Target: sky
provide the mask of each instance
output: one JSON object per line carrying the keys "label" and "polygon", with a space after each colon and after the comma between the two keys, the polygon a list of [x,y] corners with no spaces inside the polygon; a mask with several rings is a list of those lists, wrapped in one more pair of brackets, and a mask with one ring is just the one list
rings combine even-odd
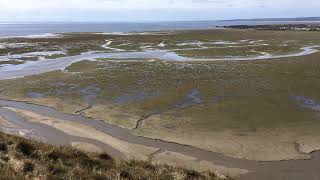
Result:
{"label": "sky", "polygon": [[0,22],[32,22],[36,21],[53,22],[77,22],[81,21],[100,22],[111,22],[122,21],[126,22],[147,21],[188,21],[211,20],[237,19],[250,18],[305,17],[315,17],[320,16],[320,0],[0,0]]}

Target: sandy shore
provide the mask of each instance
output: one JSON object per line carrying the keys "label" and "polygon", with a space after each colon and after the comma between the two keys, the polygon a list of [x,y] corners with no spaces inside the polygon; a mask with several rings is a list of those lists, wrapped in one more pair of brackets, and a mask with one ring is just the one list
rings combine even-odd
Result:
{"label": "sandy shore", "polygon": [[[258,178],[262,180],[272,179],[279,180],[283,177],[287,177],[291,180],[299,180],[303,177],[318,178],[319,176],[316,166],[319,162],[320,153],[316,152],[309,155],[313,157],[309,160],[297,160],[266,162],[261,162],[232,158],[216,153],[202,150],[194,147],[147,138],[134,136],[124,129],[114,126],[110,126],[106,123],[85,118],[78,115],[71,115],[60,113],[52,108],[19,102],[7,101],[0,100],[0,105],[6,108],[0,108],[0,114],[5,120],[25,128],[36,130],[37,136],[41,136],[45,142],[55,144],[62,144],[71,145],[83,149],[90,149],[97,152],[105,151],[121,158],[133,158],[152,161],[154,163],[166,163],[179,166],[185,166],[199,170],[211,170],[218,173],[231,175],[240,179],[251,180],[255,180]],[[289,173],[294,170],[298,173]],[[34,139],[34,136],[29,137]],[[302,150],[305,147],[301,146]]]}
{"label": "sandy shore", "polygon": [[[187,161],[188,168],[199,170],[210,170],[222,175],[222,174],[235,177],[249,172],[250,171],[238,168],[232,168],[215,164],[211,161],[198,160],[198,158],[168,151],[164,151],[164,153],[158,153],[161,149],[144,145],[131,143],[115,138],[94,128],[76,122],[72,122],[35,113],[31,111],[9,107],[2,108],[15,113],[22,117],[25,121],[23,122],[25,125],[30,124],[34,126],[41,127],[41,124],[46,125],[42,127],[45,131],[39,132],[38,136],[42,136],[45,142],[52,143],[50,140],[45,138],[51,135],[49,129],[53,128],[57,130],[56,133],[60,132],[65,136],[64,141],[59,142],[59,134],[55,134],[57,142],[53,144],[64,144],[71,145],[77,148],[91,152],[108,152],[120,158],[144,160],[148,160],[156,164],[159,163],[166,163],[177,166],[185,166]],[[112,149],[107,148],[107,149],[96,141],[111,147]],[[24,136],[28,138],[28,135]],[[179,157],[181,158],[174,158]]]}

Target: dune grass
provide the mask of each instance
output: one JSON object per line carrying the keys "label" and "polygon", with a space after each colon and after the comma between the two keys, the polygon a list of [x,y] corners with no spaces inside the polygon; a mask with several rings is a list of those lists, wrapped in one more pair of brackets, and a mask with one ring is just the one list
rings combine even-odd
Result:
{"label": "dune grass", "polygon": [[127,161],[117,160],[104,153],[100,154],[88,153],[69,147],[61,147],[53,146],[32,141],[19,137],[0,133],[0,179],[93,179],[97,180],[118,179],[130,179],[134,180],[151,179],[161,179],[165,180],[176,179],[208,179],[217,180],[221,179],[211,172],[199,172],[182,168],[178,168],[165,165],[153,165],[148,162],[132,160]]}

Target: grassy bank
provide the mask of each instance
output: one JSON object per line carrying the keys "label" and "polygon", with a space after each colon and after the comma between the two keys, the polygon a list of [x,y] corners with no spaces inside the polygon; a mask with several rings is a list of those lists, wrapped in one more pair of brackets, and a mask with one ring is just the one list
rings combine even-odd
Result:
{"label": "grassy bank", "polygon": [[156,166],[144,161],[134,161],[136,160],[125,161],[115,160],[107,154],[98,154],[88,153],[68,147],[57,147],[35,142],[18,137],[1,133],[0,134],[0,179],[94,179],[98,180],[115,179],[162,179],[166,180],[173,179],[210,179],[217,180],[221,179],[211,172],[198,172],[181,168],[177,168],[165,165]]}

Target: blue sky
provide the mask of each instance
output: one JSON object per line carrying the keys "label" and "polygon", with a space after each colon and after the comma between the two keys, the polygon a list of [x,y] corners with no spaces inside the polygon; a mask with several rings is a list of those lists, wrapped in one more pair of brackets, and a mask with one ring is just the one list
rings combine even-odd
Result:
{"label": "blue sky", "polygon": [[295,17],[320,16],[320,0],[0,0],[0,22],[13,21],[103,21],[174,21],[197,20],[218,20],[227,19],[250,18],[262,18],[266,17],[270,18],[279,17]]}

